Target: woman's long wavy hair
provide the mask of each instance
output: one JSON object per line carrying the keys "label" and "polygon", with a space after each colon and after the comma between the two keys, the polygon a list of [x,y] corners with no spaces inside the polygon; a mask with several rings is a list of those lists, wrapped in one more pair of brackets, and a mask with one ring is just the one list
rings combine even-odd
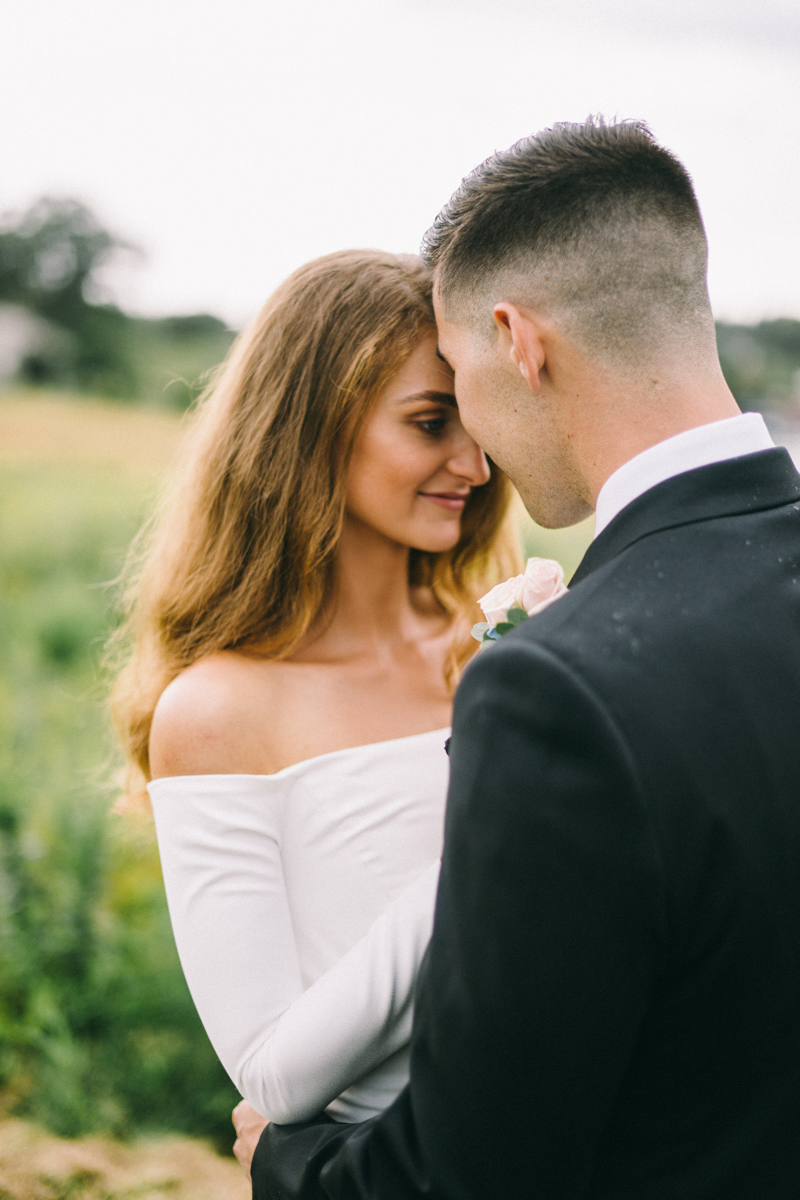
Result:
{"label": "woman's long wavy hair", "polygon": [[[428,332],[434,330],[430,274],[418,258],[371,251],[345,251],[326,256],[301,267],[280,286],[248,329],[239,337],[217,378],[201,399],[175,476],[157,512],[136,541],[127,572],[125,620],[112,644],[112,657],[121,667],[111,703],[128,765],[127,794],[135,797],[149,779],[148,744],[154,707],[166,686],[186,667],[212,652],[248,647],[269,658],[285,658],[298,649],[314,623],[333,608],[337,544],[344,517],[346,472],[354,440],[372,401]],[[428,587],[444,611],[461,620],[448,670],[454,679],[476,645],[462,628],[478,616],[474,602],[481,592],[518,567],[519,551],[508,513],[511,487],[494,465],[490,481],[472,492],[463,513],[461,539],[451,551],[438,553],[411,550],[410,585]]]}

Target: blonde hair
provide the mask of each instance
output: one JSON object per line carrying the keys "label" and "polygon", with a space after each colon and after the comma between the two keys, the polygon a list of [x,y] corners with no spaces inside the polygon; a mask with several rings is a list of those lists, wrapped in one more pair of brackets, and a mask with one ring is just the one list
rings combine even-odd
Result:
{"label": "blonde hair", "polygon": [[[371,251],[343,251],[307,263],[284,282],[237,341],[217,379],[200,400],[180,465],[158,511],[134,545],[125,600],[126,620],[113,641],[112,655],[124,660],[111,701],[128,766],[127,794],[138,794],[149,777],[148,744],[154,708],[165,687],[185,668],[212,652],[251,646],[268,658],[285,658],[297,649],[334,596],[336,549],[343,521],[346,473],[353,442],[370,404],[434,324],[430,273],[417,258]],[[507,513],[512,489],[494,465],[490,482],[473,491],[463,513],[461,539],[449,553],[410,552],[409,584],[428,587],[443,610],[466,622],[480,592],[517,568],[519,552]],[[468,636],[455,639],[448,671],[453,678],[475,649]]]}

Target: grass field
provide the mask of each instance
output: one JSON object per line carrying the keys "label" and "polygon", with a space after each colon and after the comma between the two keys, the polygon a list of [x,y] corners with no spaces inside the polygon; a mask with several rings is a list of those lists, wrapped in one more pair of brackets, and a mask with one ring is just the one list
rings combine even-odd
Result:
{"label": "grass field", "polygon": [[19,396],[0,400],[0,1082],[5,1110],[26,1116],[69,1138],[96,1131],[127,1137],[146,1130],[170,1130],[210,1137],[222,1148],[231,1143],[230,1111],[238,1096],[210,1048],[185,987],[171,936],[151,824],[110,814],[116,758],[106,712],[106,686],[100,667],[103,646],[114,619],[114,579],[179,438],[179,419],[168,415],[58,398]]}
{"label": "grass field", "polygon": [[[97,1134],[125,1138],[166,1131],[210,1138],[219,1149],[231,1146],[230,1112],[238,1096],[211,1050],[188,995],[173,947],[151,822],[111,814],[117,760],[106,711],[106,685],[101,668],[103,646],[115,619],[115,580],[133,534],[150,507],[181,436],[181,418],[167,413],[45,395],[19,394],[0,398],[0,1111],[29,1119],[68,1139]],[[591,535],[587,525],[556,534],[538,529],[525,518],[522,531],[528,552],[559,558],[570,575]],[[86,1195],[114,1195],[134,1160],[122,1157],[102,1184],[87,1166]],[[5,1134],[0,1126],[0,1195],[49,1197],[48,1188],[26,1192],[3,1182]],[[28,1125],[7,1129],[9,1138],[43,1138]]]}

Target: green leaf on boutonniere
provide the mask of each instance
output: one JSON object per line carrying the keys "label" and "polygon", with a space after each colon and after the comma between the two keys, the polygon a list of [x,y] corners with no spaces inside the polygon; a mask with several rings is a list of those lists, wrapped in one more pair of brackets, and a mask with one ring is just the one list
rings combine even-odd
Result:
{"label": "green leaf on boutonniere", "polygon": [[528,618],[528,614],[521,606],[515,605],[506,614],[506,620],[493,625],[486,622],[475,623],[471,630],[471,636],[482,645],[500,640],[501,637],[510,632]]}

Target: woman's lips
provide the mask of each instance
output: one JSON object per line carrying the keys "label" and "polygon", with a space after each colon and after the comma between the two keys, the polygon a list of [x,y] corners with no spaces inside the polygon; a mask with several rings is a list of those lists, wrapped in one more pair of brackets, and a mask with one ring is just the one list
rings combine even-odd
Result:
{"label": "woman's lips", "polygon": [[468,498],[469,493],[444,492],[440,493],[430,493],[420,492],[419,495],[446,509],[453,511],[462,511]]}

